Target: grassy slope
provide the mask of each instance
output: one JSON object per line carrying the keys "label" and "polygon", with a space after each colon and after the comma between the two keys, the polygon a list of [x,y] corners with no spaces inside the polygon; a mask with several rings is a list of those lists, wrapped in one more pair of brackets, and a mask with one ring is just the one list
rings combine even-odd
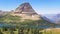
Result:
{"label": "grassy slope", "polygon": [[49,28],[47,29],[46,29],[42,31],[43,33],[44,34],[60,34],[60,28]]}
{"label": "grassy slope", "polygon": [[30,25],[35,26],[55,26],[57,24],[51,23],[41,18],[41,20],[32,20],[26,19],[25,21],[21,22],[21,18],[23,17],[17,16],[13,16],[9,14],[2,16],[0,16],[0,23],[7,24],[12,24],[19,25],[23,25],[32,26]]}

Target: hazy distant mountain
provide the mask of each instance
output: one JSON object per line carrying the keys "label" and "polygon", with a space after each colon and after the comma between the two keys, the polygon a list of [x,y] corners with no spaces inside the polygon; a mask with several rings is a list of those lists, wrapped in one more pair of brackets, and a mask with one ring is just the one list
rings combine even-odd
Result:
{"label": "hazy distant mountain", "polygon": [[[53,23],[55,22],[55,18],[53,16],[55,16],[56,14],[44,14],[43,17],[45,16],[46,18],[43,19],[45,19],[51,21]],[[47,19],[46,18],[47,18]]]}
{"label": "hazy distant mountain", "polygon": [[45,20],[49,22],[51,22],[51,20],[45,16],[42,15],[41,17]]}
{"label": "hazy distant mountain", "polygon": [[[60,23],[60,14],[47,14],[47,15],[45,15],[48,19],[46,19],[47,20],[49,19],[49,21],[50,21],[57,24],[59,24]],[[45,18],[44,19],[45,19]]]}
{"label": "hazy distant mountain", "polygon": [[52,17],[55,21],[55,23],[60,24],[60,14],[58,14]]}

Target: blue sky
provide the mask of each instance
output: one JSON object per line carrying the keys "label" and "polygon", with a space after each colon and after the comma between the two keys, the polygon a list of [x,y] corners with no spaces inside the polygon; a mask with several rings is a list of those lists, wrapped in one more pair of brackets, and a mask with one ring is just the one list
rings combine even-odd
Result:
{"label": "blue sky", "polygon": [[0,10],[6,10],[4,11],[14,10],[20,5],[25,2],[29,2],[36,12],[40,14],[55,14],[60,13],[60,0],[0,0]]}

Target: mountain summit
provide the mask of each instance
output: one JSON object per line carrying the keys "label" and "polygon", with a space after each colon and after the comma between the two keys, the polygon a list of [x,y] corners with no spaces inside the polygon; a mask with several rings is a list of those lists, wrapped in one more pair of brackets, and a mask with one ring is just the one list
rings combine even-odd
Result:
{"label": "mountain summit", "polygon": [[29,3],[24,3],[22,4],[18,7],[17,7],[15,11],[20,13],[24,13],[29,14],[27,13],[32,14],[37,14],[34,10]]}

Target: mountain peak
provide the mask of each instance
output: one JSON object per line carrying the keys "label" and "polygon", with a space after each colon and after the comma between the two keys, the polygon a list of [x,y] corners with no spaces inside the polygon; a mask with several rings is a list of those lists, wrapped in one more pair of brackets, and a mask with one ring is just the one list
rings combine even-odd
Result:
{"label": "mountain peak", "polygon": [[19,6],[24,6],[22,5],[27,6],[31,6],[30,3],[26,2],[24,3],[23,3]]}
{"label": "mountain peak", "polygon": [[30,3],[26,2],[21,4],[25,5],[27,5],[25,4],[30,5]]}
{"label": "mountain peak", "polygon": [[37,14],[28,2],[24,3],[23,3],[18,7],[17,7],[15,11],[18,12],[22,13],[26,13]]}

